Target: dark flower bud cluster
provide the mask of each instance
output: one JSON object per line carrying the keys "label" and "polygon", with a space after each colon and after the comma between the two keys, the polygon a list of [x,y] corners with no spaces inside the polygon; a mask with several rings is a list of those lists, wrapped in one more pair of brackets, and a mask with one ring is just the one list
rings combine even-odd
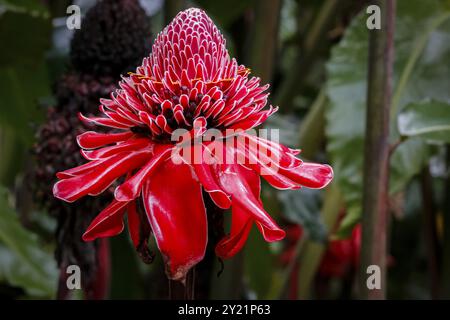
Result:
{"label": "dark flower bud cluster", "polygon": [[[87,130],[92,130],[92,126],[79,121],[78,113],[94,114],[98,111],[99,99],[107,97],[111,91],[115,91],[120,76],[135,68],[149,52],[150,21],[136,0],[104,0],[98,2],[86,15],[82,23],[82,28],[75,34],[71,44],[71,64],[68,71],[55,85],[56,104],[48,109],[46,122],[39,127],[36,136],[36,142],[32,150],[35,157],[35,166],[30,178],[35,201],[57,219],[56,238],[57,242],[56,257],[63,278],[66,266],[73,264],[80,266],[83,275],[82,283],[86,298],[96,299],[105,297],[107,271],[100,261],[108,261],[103,251],[107,250],[107,240],[99,240],[87,243],[82,240],[82,234],[92,219],[107,202],[108,196],[86,198],[74,204],[63,203],[52,196],[52,187],[56,180],[56,173],[70,166],[80,165],[86,162],[79,152],[76,136]],[[68,293],[62,284],[59,291],[59,298],[65,298]]]}
{"label": "dark flower bud cluster", "polygon": [[74,36],[71,43],[71,62],[76,70],[85,73],[103,76],[107,75],[117,77],[121,72],[134,70],[141,62],[143,57],[147,56],[151,50],[151,34],[150,21],[144,10],[140,6],[137,0],[101,0],[94,7],[87,12],[86,16],[82,22],[81,28]]}

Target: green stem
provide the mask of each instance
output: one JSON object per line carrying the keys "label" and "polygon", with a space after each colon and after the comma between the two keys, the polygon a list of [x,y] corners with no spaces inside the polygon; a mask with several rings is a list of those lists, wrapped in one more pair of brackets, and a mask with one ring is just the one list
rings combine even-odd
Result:
{"label": "green stem", "polygon": [[322,88],[308,112],[301,125],[299,135],[299,145],[302,150],[302,156],[308,159],[313,159],[314,157],[321,148],[325,139],[325,108],[327,101],[326,90]]}
{"label": "green stem", "polygon": [[[328,245],[312,241],[306,241],[302,251],[300,254],[298,285],[299,290],[298,295],[300,299],[305,299],[309,298],[312,284],[316,274],[317,269],[321,261],[323,255]],[[325,192],[325,197],[323,206],[321,212],[325,226],[326,226],[327,230],[333,230],[334,227],[338,219],[340,210],[342,206],[342,197],[339,189],[337,183],[332,183]]]}
{"label": "green stem", "polygon": [[253,73],[260,77],[264,83],[270,83],[272,75],[278,40],[279,19],[281,6],[281,0],[259,0],[255,10],[255,20],[250,32],[250,46],[249,55],[247,59],[249,66],[253,69]]}
{"label": "green stem", "polygon": [[[380,0],[372,2],[381,8],[381,30],[371,30],[369,38],[369,59],[367,103],[365,149],[364,158],[363,201],[361,262],[360,263],[360,292],[361,298],[370,299],[384,299],[386,291],[386,263],[388,208],[389,140],[389,121],[391,102],[391,91],[394,50],[395,0]],[[379,277],[381,287],[369,288],[366,281],[368,276],[366,272],[370,265],[376,265],[380,271]]]}
{"label": "green stem", "polygon": [[275,274],[272,280],[271,288],[269,290],[266,299],[269,300],[277,299],[281,299],[285,298],[287,291],[289,287],[289,282],[291,275],[294,270],[296,264],[297,264],[300,253],[304,247],[305,242],[306,244],[307,235],[303,235],[297,242],[295,246],[293,256],[286,267],[280,272]]}

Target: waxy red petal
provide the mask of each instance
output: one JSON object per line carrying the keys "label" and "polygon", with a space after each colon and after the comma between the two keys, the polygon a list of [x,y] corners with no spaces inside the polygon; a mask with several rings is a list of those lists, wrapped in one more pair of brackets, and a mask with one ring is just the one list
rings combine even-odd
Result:
{"label": "waxy red petal", "polygon": [[139,151],[149,147],[154,144],[147,138],[134,138],[118,144],[94,150],[81,150],[82,155],[88,160],[95,160],[107,158],[122,152],[126,152]]}
{"label": "waxy red petal", "polygon": [[263,230],[263,235],[266,241],[270,242],[280,240],[284,238],[285,232],[279,228],[277,224],[263,208],[262,203],[259,197],[260,189],[260,178],[254,171],[247,169],[238,164],[229,164],[224,165],[225,169],[220,175],[220,180],[222,187],[232,198],[232,205],[237,204],[247,211],[248,214],[257,222],[258,222]]}
{"label": "waxy red petal", "polygon": [[91,223],[87,230],[82,237],[84,241],[92,241],[98,238],[105,237],[109,237],[114,236],[122,232],[124,228],[123,217],[125,209],[128,204],[127,202],[119,202],[114,200],[111,204],[104,209]]}
{"label": "waxy red petal", "polygon": [[131,127],[132,126],[122,123],[110,118],[94,117],[87,117],[79,113],[78,115],[81,121],[85,123],[91,124],[95,124],[101,126],[102,126],[119,129],[127,129]]}
{"label": "waxy red petal", "polygon": [[[231,206],[231,201],[229,196],[221,187],[216,173],[218,164],[211,151],[205,144],[194,142],[193,145],[183,148],[183,155],[181,159],[192,167],[196,176],[203,187],[209,194],[214,203],[220,208],[227,209]],[[188,151],[190,154],[184,154],[184,151]]]}
{"label": "waxy red petal", "polygon": [[231,205],[231,201],[229,196],[222,190],[218,183],[216,174],[213,172],[212,165],[204,163],[199,164],[193,164],[192,166],[194,169],[195,173],[203,187],[209,194],[214,203],[220,208],[224,209],[228,209]]}
{"label": "waxy red petal", "polygon": [[253,225],[253,221],[247,211],[238,204],[233,204],[232,211],[232,216],[231,229],[230,234],[221,239],[217,245],[215,249],[216,255],[220,257],[225,259],[230,258],[239,252],[244,246]]}
{"label": "waxy red petal", "polygon": [[158,167],[162,163],[169,157],[171,153],[172,145],[156,145],[152,157],[137,173],[130,178],[126,180],[123,184],[117,187],[114,194],[115,199],[119,201],[129,201],[134,199],[138,197],[141,191],[142,187],[145,182]]}
{"label": "waxy red petal", "polygon": [[252,135],[243,132],[242,136],[249,141],[247,144],[249,150],[253,152],[253,154],[257,155],[263,150],[268,150],[272,159],[278,163],[280,167],[286,167],[290,168],[299,166],[303,161],[295,157],[295,155],[299,154],[300,150],[291,149],[285,146],[274,141],[269,140],[253,135]]}
{"label": "waxy red petal", "polygon": [[88,194],[98,194],[102,192],[119,177],[143,165],[148,159],[151,153],[142,151],[128,154],[119,154],[111,157],[102,162],[95,170],[92,170],[87,173],[61,180],[56,183],[53,188],[53,192],[54,196],[68,202],[72,202]]}
{"label": "waxy red petal", "polygon": [[78,144],[81,148],[88,149],[93,149],[101,147],[110,144],[119,142],[124,141],[128,139],[134,135],[131,131],[127,131],[120,133],[113,134],[111,133],[99,133],[92,131],[87,131],[77,137]]}
{"label": "waxy red petal", "polygon": [[127,210],[128,226],[129,233],[132,241],[136,249],[140,245],[141,239],[141,225],[139,215],[137,211],[137,206],[135,201],[131,201],[128,206]]}
{"label": "waxy red petal", "polygon": [[153,174],[152,178],[147,181],[143,189],[143,196],[144,206],[158,246],[165,259],[168,276],[175,280],[183,280],[190,268],[203,259],[207,242],[207,219],[200,184],[193,178],[191,168],[184,163],[175,164],[168,159],[161,168]]}
{"label": "waxy red petal", "polygon": [[333,172],[332,168],[328,165],[312,163],[304,163],[297,167],[289,169],[282,169],[280,173],[295,182],[305,187],[318,189],[326,186],[332,181],[333,177]]}
{"label": "waxy red petal", "polygon": [[101,159],[103,160],[99,160],[91,161],[77,167],[71,168],[61,172],[56,173],[56,176],[60,179],[66,179],[89,172],[90,172],[97,168],[103,163],[108,160],[106,159]]}

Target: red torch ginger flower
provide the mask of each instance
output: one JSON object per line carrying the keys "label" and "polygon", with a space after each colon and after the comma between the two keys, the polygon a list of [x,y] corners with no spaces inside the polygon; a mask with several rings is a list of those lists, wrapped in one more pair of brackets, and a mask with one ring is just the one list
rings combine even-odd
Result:
{"label": "red torch ginger flower", "polygon": [[318,271],[321,276],[330,277],[335,277],[337,278],[345,276],[351,269],[356,270],[359,264],[361,245],[361,225],[357,224],[352,231],[351,236],[347,239],[340,239],[331,241],[329,245],[328,249],[322,259],[320,267]]}
{"label": "red torch ginger flower", "polygon": [[[286,234],[264,210],[260,197],[260,174],[275,188],[294,189],[302,186],[317,188],[325,187],[332,179],[332,168],[326,165],[305,163],[294,156],[300,152],[271,141],[244,132],[263,123],[277,109],[272,107],[265,110],[268,85],[261,86],[259,78],[249,76],[249,70],[229,57],[225,44],[225,39],[209,17],[200,9],[189,9],[178,14],[174,19],[157,37],[151,55],[143,60],[143,64],[120,82],[120,89],[111,94],[111,99],[101,99],[101,117],[80,116],[83,121],[106,127],[103,133],[88,131],[77,138],[83,156],[90,161],[83,165],[58,173],[59,180],[54,187],[54,196],[70,203],[86,195],[96,196],[104,191],[121,177],[126,179],[115,189],[114,200],[93,221],[83,236],[85,241],[117,235],[124,229],[123,217],[127,214],[131,238],[138,248],[152,231],[159,249],[165,258],[168,276],[173,279],[183,280],[188,270],[204,257],[207,241],[207,217],[202,194],[208,194],[217,206],[223,209],[231,208],[232,216],[231,231],[216,245],[216,255],[225,258],[231,257],[243,247],[252,225],[256,224],[266,241],[278,241]],[[185,129],[192,141],[203,137],[210,128],[220,131],[234,130],[249,143],[238,142],[230,144],[218,141],[201,142],[202,157],[201,161],[174,161],[174,149],[183,149],[180,155],[193,145],[181,147],[172,138],[176,129]],[[217,161],[218,150],[228,157],[242,156],[247,163],[243,164],[235,161]],[[257,148],[266,149],[277,161],[261,159]],[[148,221],[143,221],[137,212],[141,202]],[[211,161],[203,161],[206,153]]]}

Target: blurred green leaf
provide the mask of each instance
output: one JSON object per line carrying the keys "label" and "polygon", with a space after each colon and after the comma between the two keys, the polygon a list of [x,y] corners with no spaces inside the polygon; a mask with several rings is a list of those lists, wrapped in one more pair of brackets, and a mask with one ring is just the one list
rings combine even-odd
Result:
{"label": "blurred green leaf", "polygon": [[422,139],[408,139],[399,145],[391,156],[390,183],[389,187],[391,195],[403,190],[406,185],[426,164],[431,154],[430,149]]}
{"label": "blurred green leaf", "polygon": [[32,124],[39,123],[42,119],[42,112],[38,105],[38,98],[45,96],[50,94],[47,71],[46,67],[43,63],[39,65],[30,67],[0,67],[0,124],[11,128],[22,141],[29,144],[33,134]]}
{"label": "blurred green leaf", "polygon": [[327,235],[327,231],[320,215],[322,200],[322,195],[320,190],[303,188],[300,193],[298,190],[285,190],[280,192],[278,196],[284,209],[283,213],[285,217],[295,223],[302,225],[311,240],[322,242],[326,241]]}
{"label": "blurred green leaf", "polygon": [[245,246],[245,256],[244,265],[246,278],[249,288],[256,294],[257,298],[265,297],[270,289],[271,282],[270,276],[275,269],[275,265],[274,256],[271,254],[269,244],[264,239],[257,228],[253,227]]}
{"label": "blurred green leaf", "polygon": [[21,225],[15,212],[8,203],[8,190],[0,185],[0,280],[5,281],[11,285],[23,288],[28,295],[36,297],[53,297],[55,293],[58,275],[58,271],[52,254],[44,249],[40,243],[36,235],[27,230]]}
{"label": "blurred green leaf", "polygon": [[[326,134],[328,138],[327,150],[330,156],[335,175],[335,179],[345,199],[347,215],[343,221],[340,235],[344,236],[346,231],[350,231],[361,215],[363,152],[364,148],[368,38],[368,31],[366,24],[367,15],[363,12],[354,19],[341,42],[333,50],[330,60],[327,65],[328,80],[327,85],[327,94],[330,100],[330,104],[326,112]],[[430,29],[430,26],[437,26],[436,21],[445,22],[441,19],[447,14],[441,6],[439,1],[399,1],[396,22],[395,45],[394,88],[398,89],[399,78],[403,80],[398,101],[399,110],[408,103],[426,98],[446,101],[449,97],[450,82],[447,65],[450,58],[450,30],[448,20],[438,29]],[[427,152],[426,144],[415,142],[413,153],[411,145],[399,146],[391,160],[391,165],[396,173],[390,180],[396,191],[403,189],[411,177],[418,173],[423,163],[424,156]],[[419,40],[424,40],[425,46],[421,49]],[[418,59],[410,59],[414,54]],[[393,140],[397,138],[393,132]]]}
{"label": "blurred green leaf", "polygon": [[222,1],[200,0],[195,1],[210,15],[214,17],[214,20],[224,27],[226,27],[233,23],[235,19],[242,15],[245,10],[252,6],[255,2],[255,0],[234,0]]}
{"label": "blurred green leaf", "polygon": [[0,153],[2,156],[0,164],[0,184],[6,186],[13,186],[15,181],[17,172],[22,168],[24,157],[24,151],[26,148],[21,140],[17,135],[14,129],[9,127],[0,127]]}
{"label": "blurred green leaf", "polygon": [[141,299],[143,296],[143,287],[144,283],[141,271],[140,273],[138,264],[143,262],[138,261],[136,252],[134,252],[134,248],[129,242],[129,241],[125,232],[120,235],[110,239],[111,251],[111,258],[112,274],[110,294],[110,299]]}
{"label": "blurred green leaf", "polygon": [[430,101],[424,101],[416,103],[411,103],[406,106],[399,115],[398,120],[398,125],[400,134],[407,137],[421,137],[428,141],[439,142],[445,142],[450,143],[450,105],[449,103],[432,100]]}
{"label": "blurred green leaf", "polygon": [[[298,146],[298,129],[300,122],[298,118],[291,114],[282,114],[278,112],[268,118],[263,127],[268,130],[270,134],[272,130],[278,130],[279,137],[279,142],[290,147],[294,148]],[[278,138],[273,136],[272,139]],[[274,133],[277,131],[273,131]],[[282,128],[282,130],[279,129]]]}
{"label": "blurred green leaf", "polygon": [[0,11],[9,11],[19,13],[26,13],[33,16],[40,16],[45,18],[49,18],[49,14],[47,10],[39,1],[35,0],[0,0]]}
{"label": "blurred green leaf", "polygon": [[[51,26],[50,19],[39,16],[33,16],[27,13],[20,13],[8,11],[0,15],[0,39],[4,45],[3,49],[0,53],[0,66],[4,67],[13,65],[16,66],[21,65],[32,66],[38,64],[42,61],[43,54],[50,44],[50,36]],[[33,73],[28,73],[28,76],[33,77]]]}
{"label": "blurred green leaf", "polygon": [[[36,5],[36,10],[31,5],[36,1],[23,1],[15,2],[13,7],[7,5],[2,1],[0,6],[7,10],[0,15],[0,42],[4,45],[0,55],[0,125],[7,126],[13,129],[24,142],[30,142],[33,132],[30,124],[39,122],[41,113],[37,105],[38,99],[50,95],[50,90],[47,67],[45,63],[45,51],[49,47],[51,26],[50,19],[44,14],[38,14],[40,6]],[[29,3],[30,7],[20,5]]]}

